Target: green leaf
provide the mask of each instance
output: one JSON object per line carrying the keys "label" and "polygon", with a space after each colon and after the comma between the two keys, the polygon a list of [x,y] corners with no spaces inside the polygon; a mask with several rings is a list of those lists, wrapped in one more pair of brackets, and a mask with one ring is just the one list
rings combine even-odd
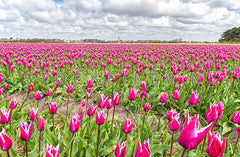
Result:
{"label": "green leaf", "polygon": [[171,146],[164,144],[157,144],[150,146],[151,148],[150,147],[151,153],[152,155],[156,153],[160,153],[161,154],[165,151],[171,148],[169,147]]}
{"label": "green leaf", "polygon": [[224,122],[223,125],[223,129],[222,134],[226,134],[225,133],[230,131],[232,127],[233,124],[229,122]]}

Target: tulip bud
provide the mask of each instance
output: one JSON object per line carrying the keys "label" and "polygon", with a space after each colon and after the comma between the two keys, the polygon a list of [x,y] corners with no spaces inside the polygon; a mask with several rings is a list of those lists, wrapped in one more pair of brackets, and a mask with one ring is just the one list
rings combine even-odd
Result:
{"label": "tulip bud", "polygon": [[208,147],[206,151],[209,155],[211,157],[221,157],[223,155],[225,148],[225,138],[223,138],[223,141],[221,141],[221,137],[218,131],[215,135],[214,132],[210,133],[212,132],[208,132]]}
{"label": "tulip bud", "polygon": [[197,105],[199,101],[200,95],[200,91],[198,95],[197,92],[198,91],[193,91],[195,92],[192,92],[192,96],[191,97],[188,101],[189,104],[192,105]]}
{"label": "tulip bud", "polygon": [[126,142],[128,141],[125,141],[120,145],[118,140],[117,144],[117,148],[116,146],[115,153],[116,157],[124,157],[126,152]]}
{"label": "tulip bud", "polygon": [[11,102],[9,106],[9,108],[13,110],[14,109],[16,108],[19,102],[20,101],[16,101],[15,98],[11,101]]}
{"label": "tulip bud", "polygon": [[83,108],[86,104],[86,100],[84,99],[82,99],[80,103],[80,104]]}
{"label": "tulip bud", "polygon": [[50,105],[48,102],[49,112],[51,114],[55,114],[57,111],[57,103],[52,102]]}
{"label": "tulip bud", "polygon": [[87,80],[87,88],[92,88],[93,86],[93,81],[89,80]]}
{"label": "tulip bud", "polygon": [[175,90],[172,97],[174,101],[175,100],[178,100],[180,97],[180,91],[179,90]]}
{"label": "tulip bud", "polygon": [[146,82],[143,82],[142,80],[141,85],[141,91],[146,92]]}
{"label": "tulip bud", "polygon": [[135,88],[130,88],[129,95],[128,99],[131,100],[135,100],[138,93],[138,91],[139,89],[136,90]]}
{"label": "tulip bud", "polygon": [[138,140],[138,144],[135,157],[150,157],[151,152],[150,151],[150,147],[149,138],[146,142],[145,140],[141,146],[141,144]]}
{"label": "tulip bud", "polygon": [[33,123],[32,120],[29,126],[27,123],[28,122],[25,122],[22,124],[21,120],[20,123],[20,139],[26,141],[28,141],[30,138],[32,134],[32,127]]}
{"label": "tulip bud", "polygon": [[36,119],[38,115],[38,108],[35,110],[34,106],[33,108],[30,108],[30,120],[32,121],[36,120]]}
{"label": "tulip bud", "polygon": [[34,94],[34,96],[36,100],[40,100],[42,97],[42,92],[38,91]]}
{"label": "tulip bud", "polygon": [[180,126],[180,114],[175,114],[177,115],[173,116],[171,121],[170,122],[170,130],[173,131],[178,131]]}
{"label": "tulip bud", "polygon": [[38,124],[37,127],[39,131],[43,131],[45,128],[45,122],[42,116],[43,115],[40,115],[38,120]]}
{"label": "tulip bud", "polygon": [[48,96],[50,96],[52,92],[50,89],[49,89],[46,94]]}
{"label": "tulip bud", "polygon": [[12,110],[10,109],[8,113],[6,109],[2,109],[4,110],[0,110],[0,124],[5,124],[9,122],[11,118],[11,114]]}
{"label": "tulip bud", "polygon": [[97,108],[97,106],[93,107],[94,106],[90,104],[87,111],[87,115],[90,116],[94,115],[95,112]]}
{"label": "tulip bud", "polygon": [[130,119],[126,119],[126,121],[123,127],[123,132],[126,134],[130,133],[132,129],[133,123]]}
{"label": "tulip bud", "polygon": [[146,103],[143,109],[144,109],[145,112],[148,112],[150,110],[151,106],[151,105],[148,104],[150,103]]}
{"label": "tulip bud", "polygon": [[160,102],[162,103],[165,103],[166,102],[168,98],[168,95],[165,91],[165,94],[164,92],[160,98]]}
{"label": "tulip bud", "polygon": [[76,115],[71,118],[69,128],[70,132],[74,133],[78,131],[79,129],[80,124],[81,122],[79,117],[77,113]]}
{"label": "tulip bud", "polygon": [[4,88],[6,91],[9,87],[10,86],[6,83],[4,83]]}
{"label": "tulip bud", "polygon": [[51,144],[50,147],[47,143],[46,149],[46,153],[45,157],[58,157],[59,155],[59,146],[61,145],[58,144],[55,149]]}
{"label": "tulip bud", "polygon": [[3,151],[8,151],[12,146],[12,140],[6,133],[3,127],[2,130],[0,134],[0,146]]}
{"label": "tulip bud", "polygon": [[67,85],[67,90],[66,91],[67,93],[71,93],[73,89],[73,86],[71,85]]}
{"label": "tulip bud", "polygon": [[96,123],[97,125],[101,125],[104,124],[105,121],[104,112],[105,111],[101,110],[98,112],[97,110],[96,117]]}

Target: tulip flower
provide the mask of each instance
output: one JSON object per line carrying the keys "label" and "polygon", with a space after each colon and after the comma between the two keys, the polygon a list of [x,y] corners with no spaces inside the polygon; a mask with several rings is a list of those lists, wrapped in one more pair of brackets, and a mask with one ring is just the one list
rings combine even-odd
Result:
{"label": "tulip flower", "polygon": [[34,96],[36,100],[40,100],[42,97],[42,92],[38,91],[36,92],[35,92]]}
{"label": "tulip flower", "polygon": [[113,95],[112,102],[113,106],[113,110],[112,121],[112,126],[113,128],[113,123],[115,111],[115,106],[121,103],[120,102],[121,95],[118,94],[118,92],[115,92]]}
{"label": "tulip flower", "polygon": [[9,87],[10,86],[6,83],[4,83],[4,88],[6,91]]}
{"label": "tulip flower", "polygon": [[167,113],[166,118],[170,121],[172,121],[172,116],[173,118],[176,114],[177,116],[177,111],[174,109],[172,109]]}
{"label": "tulip flower", "polygon": [[58,144],[55,149],[51,144],[50,147],[47,143],[46,149],[46,153],[45,157],[59,157],[59,149],[60,145]]}
{"label": "tulip flower", "polygon": [[205,137],[207,133],[211,128],[213,125],[213,123],[212,123],[205,127],[201,129],[199,129],[199,117],[198,115],[194,115],[192,119],[190,119],[190,115],[189,114],[187,110],[186,120],[185,121],[185,125],[178,139],[178,142],[184,149],[182,156],[184,154],[186,149],[188,150],[195,149],[201,142]]}
{"label": "tulip flower", "polygon": [[52,101],[51,106],[48,102],[49,112],[51,115],[52,113],[52,120],[53,126],[52,124],[54,130],[54,115],[57,111],[57,103],[53,103]]}
{"label": "tulip flower", "polygon": [[142,80],[141,85],[141,90],[142,92],[146,92],[146,82],[143,82]]}
{"label": "tulip flower", "polygon": [[69,93],[71,93],[73,89],[73,86],[71,85],[67,85],[67,90],[66,91],[68,94],[67,106],[66,113],[66,119],[68,116],[68,111],[69,97]]}
{"label": "tulip flower", "polygon": [[97,110],[96,117],[96,123],[98,126],[98,134],[97,143],[97,147],[96,156],[98,157],[99,143],[100,131],[100,127],[103,123],[104,124],[105,121],[104,112],[105,111],[101,110],[98,112]]}
{"label": "tulip flower", "polygon": [[151,106],[151,105],[148,104],[150,103],[146,103],[143,109],[144,109],[145,112],[148,112],[150,110]]}
{"label": "tulip flower", "polygon": [[9,108],[13,110],[14,109],[16,108],[19,102],[20,101],[15,100],[15,97],[11,102],[9,106]]}
{"label": "tulip flower", "polygon": [[218,113],[217,106],[213,106],[212,108],[210,103],[206,114],[205,117],[208,122],[215,122],[216,121],[218,117]]}
{"label": "tulip flower", "polygon": [[97,106],[93,107],[93,105],[89,105],[88,109],[87,110],[87,114],[89,117],[93,115],[94,115],[95,112],[97,108]]}
{"label": "tulip flower", "polygon": [[127,118],[123,127],[123,132],[126,134],[130,133],[132,129],[133,123],[130,119]]}
{"label": "tulip flower", "polygon": [[28,149],[27,142],[30,138],[32,134],[32,124],[33,126],[32,120],[29,126],[26,121],[25,123],[24,121],[23,125],[21,121],[20,122],[20,139],[26,141],[26,157],[28,157]]}
{"label": "tulip flower", "polygon": [[38,120],[38,124],[37,127],[39,131],[43,131],[45,128],[45,123],[43,118],[42,115],[40,115]]}
{"label": "tulip flower", "polygon": [[233,115],[231,119],[232,122],[235,123],[239,123],[240,119],[240,116],[239,111],[234,111]]}
{"label": "tulip flower", "polygon": [[117,145],[117,146],[115,150],[115,156],[118,157],[124,157],[126,152],[126,142],[128,141],[125,141],[120,145],[118,140]]}
{"label": "tulip flower", "polygon": [[92,79],[88,80],[87,81],[87,88],[92,88],[93,86],[93,81],[90,80]]}
{"label": "tulip flower", "polygon": [[0,111],[0,124],[5,124],[9,122],[11,118],[11,116],[12,110],[10,109],[7,113],[7,110],[5,109],[1,110]]}
{"label": "tulip flower", "polygon": [[[144,92],[141,92],[140,94],[140,98],[142,102],[143,96],[148,99],[149,99],[149,97],[148,93]],[[141,105],[141,107],[142,107],[142,106]]]}
{"label": "tulip flower", "polygon": [[222,116],[224,112],[224,106],[223,102],[219,102],[216,104],[215,105],[218,111],[218,118],[216,119],[220,119]]}
{"label": "tulip flower", "polygon": [[0,134],[0,146],[3,151],[7,151],[8,157],[10,157],[9,150],[12,146],[12,140],[6,133],[3,127],[2,130]]}
{"label": "tulip flower", "polygon": [[137,90],[134,88],[130,88],[129,95],[128,99],[132,101],[133,100],[135,100],[138,92],[138,88]]}
{"label": "tulip flower", "polygon": [[104,94],[101,94],[99,100],[98,107],[102,109],[103,108],[105,107],[108,100],[109,96],[105,98]]}
{"label": "tulip flower", "polygon": [[42,115],[40,115],[38,120],[38,124],[37,127],[40,132],[39,139],[39,153],[40,155],[41,147],[41,133],[45,128],[45,123],[43,118]]}
{"label": "tulip flower", "polygon": [[170,129],[172,132],[171,149],[170,147],[170,157],[172,154],[173,143],[174,135],[174,131],[178,131],[180,126],[180,114],[174,114],[176,115],[172,114],[172,117],[170,123]]}
{"label": "tulip flower", "polygon": [[165,102],[166,102],[168,98],[168,95],[165,91],[161,96],[159,101],[162,103],[159,117],[158,123],[158,127],[157,127],[159,131],[160,127],[161,115],[163,106]]}
{"label": "tulip flower", "polygon": [[197,92],[198,91],[193,91],[195,92],[192,92],[192,94],[189,100],[188,101],[189,104],[192,105],[191,107],[190,116],[191,116],[192,111],[193,107],[193,105],[197,105],[199,101],[200,95],[200,91],[198,95]]}
{"label": "tulip flower", "polygon": [[138,140],[138,144],[136,152],[135,157],[150,157],[150,152],[151,154],[150,149],[150,147],[149,138],[146,142],[145,140],[141,146],[141,144]]}
{"label": "tulip flower", "polygon": [[80,122],[78,115],[77,113],[76,115],[71,118],[69,128],[70,132],[74,133],[78,131],[79,130]]}
{"label": "tulip flower", "polygon": [[52,92],[50,89],[49,89],[46,94],[48,96],[50,96]]}
{"label": "tulip flower", "polygon": [[225,148],[225,144],[226,142],[224,137],[223,136],[223,141],[221,141],[221,137],[218,131],[215,135],[214,132],[210,133],[212,132],[208,132],[208,147],[206,151],[209,155],[211,157],[221,157],[223,155]]}
{"label": "tulip flower", "polygon": [[38,108],[35,110],[34,106],[33,108],[30,108],[30,120],[32,121],[36,120],[36,119],[38,115]]}

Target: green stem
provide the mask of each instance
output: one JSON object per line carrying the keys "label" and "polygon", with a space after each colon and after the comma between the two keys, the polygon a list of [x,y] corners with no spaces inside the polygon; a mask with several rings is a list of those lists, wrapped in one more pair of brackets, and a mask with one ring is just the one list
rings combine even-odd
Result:
{"label": "green stem", "polygon": [[74,140],[74,132],[72,135],[73,140],[72,138],[70,153],[70,157],[71,157],[72,153],[72,149]]}
{"label": "green stem", "polygon": [[170,153],[170,157],[172,156],[172,152],[173,142],[174,135],[174,131],[172,131],[172,135],[171,146]]}
{"label": "green stem", "polygon": [[26,143],[26,157],[28,157],[28,149],[27,140]]}
{"label": "green stem", "polygon": [[145,121],[146,111],[143,116],[142,129],[142,136],[143,138],[144,130],[144,125]]}
{"label": "green stem", "polygon": [[129,117],[131,104],[132,100],[130,100],[128,112],[127,119]]}
{"label": "green stem", "polygon": [[113,128],[114,117],[115,109],[115,104],[113,110],[112,123],[112,130]]}
{"label": "green stem", "polygon": [[232,157],[234,157],[235,151],[237,149],[237,145],[238,143],[239,137],[238,137],[233,151]]}
{"label": "green stem", "polygon": [[66,120],[68,117],[68,110],[69,98],[69,94],[68,92],[68,98],[67,105],[66,116]]}
{"label": "green stem", "polygon": [[7,152],[7,156],[10,157],[10,154],[8,149]]}
{"label": "green stem", "polygon": [[40,157],[40,153],[41,149],[40,150],[41,146],[41,132],[40,130],[39,141],[39,157]]}
{"label": "green stem", "polygon": [[100,132],[100,125],[98,125],[98,133],[97,144],[97,148],[96,157],[98,157],[99,146],[99,142]]}
{"label": "green stem", "polygon": [[184,155],[186,151],[185,147],[182,152],[181,157],[184,157]]}
{"label": "green stem", "polygon": [[159,117],[158,124],[158,128],[157,126],[158,130],[160,129],[160,125],[161,117],[162,110],[164,103],[162,103]]}
{"label": "green stem", "polygon": [[189,116],[191,116],[192,111],[193,107],[193,105],[191,105],[191,108]]}

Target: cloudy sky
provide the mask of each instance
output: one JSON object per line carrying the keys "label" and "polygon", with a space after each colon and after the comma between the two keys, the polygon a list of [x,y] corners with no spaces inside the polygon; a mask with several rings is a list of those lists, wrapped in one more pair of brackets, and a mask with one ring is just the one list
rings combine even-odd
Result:
{"label": "cloudy sky", "polygon": [[76,39],[92,38],[96,39],[115,40],[119,37],[123,40],[156,39],[161,40],[170,40],[180,38],[184,40],[211,41],[217,41],[220,37],[221,33],[227,29],[240,26],[240,0],[0,0],[0,38],[8,37],[19,38],[43,38]]}

